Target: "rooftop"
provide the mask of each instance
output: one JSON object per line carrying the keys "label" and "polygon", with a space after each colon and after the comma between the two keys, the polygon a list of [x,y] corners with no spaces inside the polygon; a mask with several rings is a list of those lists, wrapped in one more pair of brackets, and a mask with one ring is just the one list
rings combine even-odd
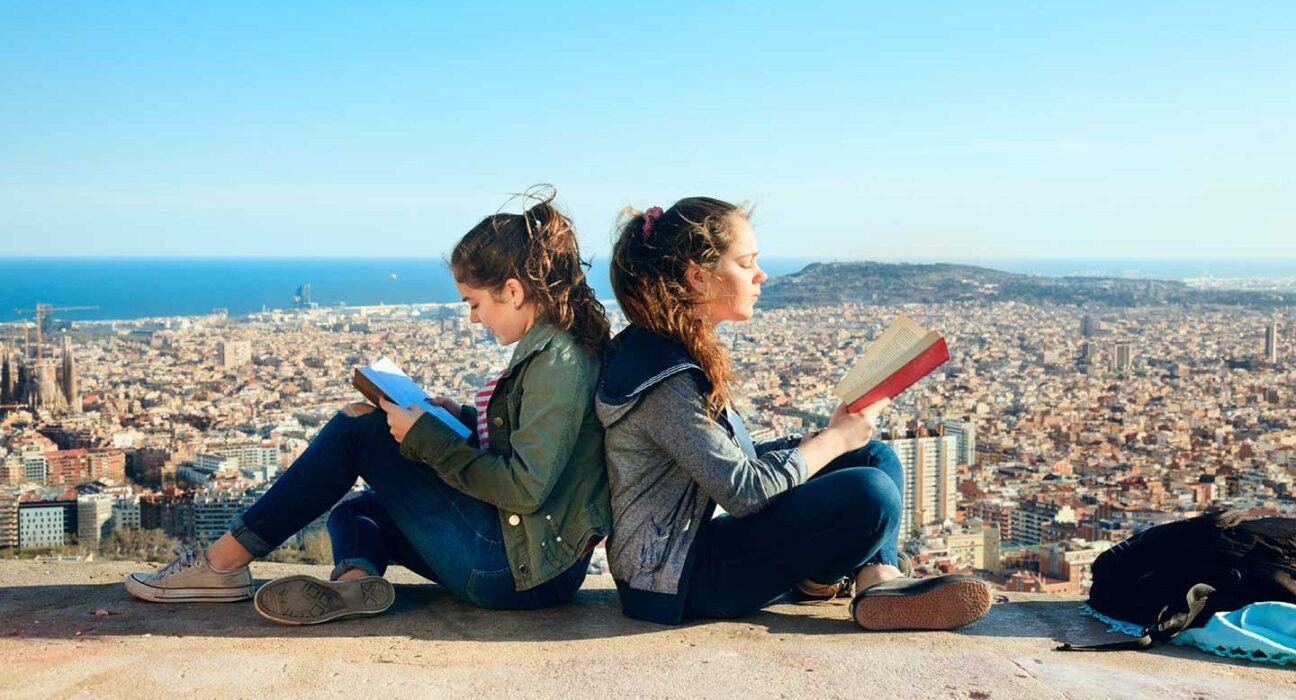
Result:
{"label": "rooftop", "polygon": [[[385,616],[298,628],[279,626],[259,618],[250,604],[156,605],[131,600],[118,583],[125,574],[151,567],[131,562],[58,563],[0,560],[0,655],[7,667],[0,697],[173,697],[178,694],[226,698],[262,696],[365,697],[409,696],[546,697],[613,696],[662,697],[1087,698],[1265,698],[1296,693],[1296,674],[1282,667],[1234,661],[1175,646],[1147,652],[1067,654],[1052,651],[1056,639],[1091,642],[1106,637],[1104,624],[1080,615],[1078,596],[1012,595],[981,620],[958,632],[861,633],[847,620],[845,605],[778,605],[745,619],[666,628],[622,617],[610,577],[589,577],[575,604],[558,609],[526,612],[487,612],[460,602],[399,567],[389,575],[397,584],[397,603]],[[325,567],[257,563],[253,569],[259,581],[290,573],[327,574]]]}

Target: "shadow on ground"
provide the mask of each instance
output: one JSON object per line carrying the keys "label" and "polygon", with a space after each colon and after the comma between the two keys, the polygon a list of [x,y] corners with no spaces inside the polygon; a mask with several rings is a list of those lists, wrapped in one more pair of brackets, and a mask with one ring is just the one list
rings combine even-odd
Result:
{"label": "shadow on ground", "polygon": [[[187,604],[152,604],[130,598],[118,581],[100,583],[0,586],[0,637],[70,639],[114,636],[194,636],[237,638],[338,638],[401,637],[419,640],[491,642],[565,641],[609,639],[660,632],[669,628],[623,617],[616,592],[608,577],[591,577],[572,603],[553,609],[530,611],[486,611],[456,599],[444,587],[431,583],[396,583],[396,602],[386,615],[303,627],[277,625],[260,617],[249,603]],[[972,644],[985,637],[1039,639],[1084,644],[1116,640],[1105,624],[1081,613],[1079,600],[1019,597],[996,603],[987,616],[955,632]],[[765,632],[778,638],[861,634],[849,619],[845,601],[807,605],[778,604],[757,613],[725,622]],[[1196,650],[1165,645],[1142,653],[1149,655],[1187,658],[1229,665],[1250,665],[1244,661],[1204,654]],[[719,624],[714,621],[699,621],[673,628],[681,631]],[[258,586],[270,579],[257,578]],[[905,633],[921,638],[925,633]]]}
{"label": "shadow on ground", "polygon": [[[68,639],[80,636],[197,635],[216,637],[309,637],[316,638],[405,636],[414,639],[493,641],[559,641],[623,636],[655,631],[660,627],[622,617],[615,589],[584,589],[572,603],[556,608],[532,611],[486,611],[456,599],[444,588],[435,584],[396,584],[396,601],[387,613],[369,618],[298,627],[275,624],[259,616],[250,602],[158,604],[136,600],[127,595],[120,583],[0,586],[0,636]],[[269,579],[257,579],[258,586]]]}

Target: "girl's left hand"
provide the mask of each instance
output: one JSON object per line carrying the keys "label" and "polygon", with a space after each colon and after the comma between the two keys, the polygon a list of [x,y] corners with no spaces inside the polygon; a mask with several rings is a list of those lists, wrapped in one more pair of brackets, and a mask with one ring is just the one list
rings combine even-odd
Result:
{"label": "girl's left hand", "polygon": [[380,399],[381,408],[385,411],[390,431],[397,442],[402,442],[410,428],[425,412],[422,408],[415,406],[404,408],[384,399]]}

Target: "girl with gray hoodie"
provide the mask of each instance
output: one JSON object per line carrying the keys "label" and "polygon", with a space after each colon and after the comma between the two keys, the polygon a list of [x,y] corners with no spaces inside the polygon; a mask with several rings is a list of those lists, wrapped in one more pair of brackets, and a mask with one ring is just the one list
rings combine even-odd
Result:
{"label": "girl with gray hoodie", "polygon": [[[901,467],[892,450],[872,438],[876,416],[887,406],[885,400],[855,415],[838,406],[824,431],[755,445],[731,406],[731,366],[714,330],[720,322],[749,320],[766,276],[757,263],[757,243],[745,209],[719,200],[694,196],[665,209],[628,210],[614,247],[611,273],[614,292],[631,325],[615,338],[596,397],[596,411],[606,430],[605,444],[613,510],[613,532],[608,543],[609,563],[627,616],[671,625],[687,619],[736,617],[753,612],[787,594],[827,600],[855,589],[850,615],[864,629],[949,629],[971,622],[987,612],[992,598],[984,582],[962,575],[909,580],[899,570],[896,546],[901,510]],[[713,518],[717,504],[727,513]]]}

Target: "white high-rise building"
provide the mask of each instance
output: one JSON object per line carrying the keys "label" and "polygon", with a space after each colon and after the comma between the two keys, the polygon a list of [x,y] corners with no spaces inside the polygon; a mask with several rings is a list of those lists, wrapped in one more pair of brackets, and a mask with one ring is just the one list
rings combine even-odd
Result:
{"label": "white high-rise building", "polygon": [[0,549],[19,547],[19,503],[17,494],[6,493],[0,492]]}
{"label": "white high-rise building", "polygon": [[960,465],[974,466],[976,462],[976,427],[974,422],[964,421],[943,420],[938,423],[938,428],[943,430],[945,435],[955,437],[956,441],[957,460]]}
{"label": "white high-rise building", "polygon": [[124,529],[141,529],[141,523],[139,495],[119,496],[114,502],[112,508],[112,526]]}
{"label": "white high-rise building", "polygon": [[214,452],[206,452],[195,455],[194,466],[198,471],[208,475],[232,473],[237,471],[241,465],[240,457],[236,454],[225,454]]}
{"label": "white high-rise building", "polygon": [[1111,360],[1111,369],[1115,372],[1121,372],[1129,370],[1132,365],[1132,345],[1128,342],[1120,341],[1113,344]]}
{"label": "white high-rise building", "polygon": [[48,473],[48,461],[43,453],[35,452],[30,452],[22,455],[23,474],[24,482],[44,484],[46,481]]}
{"label": "white high-rise building", "polygon": [[225,368],[235,368],[246,364],[251,361],[251,345],[250,341],[225,341],[220,344],[220,349],[221,366]]}
{"label": "white high-rise building", "polygon": [[906,438],[882,441],[895,451],[901,463],[904,482],[901,538],[917,527],[934,522],[940,522],[954,518],[957,510],[957,491],[958,439],[952,435]]}
{"label": "white high-rise building", "polygon": [[208,490],[196,494],[193,501],[194,513],[194,536],[198,541],[213,542],[218,539],[228,530],[233,519],[256,501],[256,496],[250,493],[243,493],[228,491],[212,491]]}
{"label": "white high-rise building", "polygon": [[78,544],[84,549],[97,550],[110,531],[113,512],[113,497],[103,494],[81,495],[77,499]]}
{"label": "white high-rise building", "polygon": [[238,448],[239,462],[240,468],[272,467],[276,469],[279,465],[279,451],[276,446],[254,445],[245,445]]}
{"label": "white high-rise building", "polygon": [[55,504],[21,504],[19,510],[19,548],[34,549],[63,546],[67,544],[66,533],[66,519],[69,509],[62,502]]}

